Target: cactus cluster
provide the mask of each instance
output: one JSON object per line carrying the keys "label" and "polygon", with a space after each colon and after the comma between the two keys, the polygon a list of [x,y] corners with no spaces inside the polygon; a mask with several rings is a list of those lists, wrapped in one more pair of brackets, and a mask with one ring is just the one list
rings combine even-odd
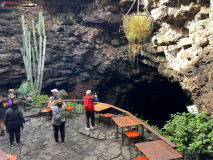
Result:
{"label": "cactus cluster", "polygon": [[44,19],[42,12],[39,12],[39,20],[37,25],[36,25],[39,38],[39,48],[38,46],[35,28],[34,25],[34,20],[32,20],[32,31],[33,41],[33,45],[31,45],[31,33],[28,29],[28,25],[25,22],[24,16],[22,14],[22,21],[23,39],[23,47],[21,50],[22,56],[23,54],[23,59],[26,71],[27,79],[27,80],[31,82],[31,86],[32,90],[37,91],[40,93],[42,88],[42,84],[44,67],[45,62],[46,46],[46,37]]}

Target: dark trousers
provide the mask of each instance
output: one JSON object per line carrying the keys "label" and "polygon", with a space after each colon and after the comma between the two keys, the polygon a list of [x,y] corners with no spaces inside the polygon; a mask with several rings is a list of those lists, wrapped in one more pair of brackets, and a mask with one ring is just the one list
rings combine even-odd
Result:
{"label": "dark trousers", "polygon": [[8,130],[10,142],[10,144],[13,144],[14,142],[14,134],[16,138],[16,142],[19,143],[20,143],[20,127],[15,127],[17,128],[12,128]]}
{"label": "dark trousers", "polygon": [[60,129],[61,138],[61,142],[64,142],[65,134],[65,121],[63,122],[61,122],[60,126],[53,125],[54,131],[54,137],[56,142],[58,142],[58,133]]}
{"label": "dark trousers", "polygon": [[87,128],[91,128],[90,127],[89,121],[91,117],[91,123],[93,128],[95,124],[95,112],[93,111],[86,111],[86,122]]}

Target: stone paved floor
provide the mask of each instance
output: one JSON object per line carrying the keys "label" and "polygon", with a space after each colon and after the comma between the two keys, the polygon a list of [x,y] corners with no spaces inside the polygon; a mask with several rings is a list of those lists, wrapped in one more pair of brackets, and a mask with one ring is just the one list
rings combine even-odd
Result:
{"label": "stone paved floor", "polygon": [[18,160],[78,160],[128,160],[140,155],[137,150],[133,143],[126,138],[125,141],[125,145],[121,146],[121,134],[117,139],[115,136],[115,130],[113,125],[109,124],[101,123],[100,125],[96,125],[96,129],[93,131],[85,131],[85,117],[83,114],[73,115],[68,116],[66,122],[66,137],[64,145],[54,143],[53,132],[50,128],[52,128],[51,121],[46,118],[45,116],[41,117],[33,117],[32,114],[35,110],[31,110],[23,113],[28,121],[29,120],[26,124],[24,129],[21,133],[21,140],[22,146],[9,147],[9,136],[7,133],[5,137],[0,137],[0,149],[7,153],[17,156]]}

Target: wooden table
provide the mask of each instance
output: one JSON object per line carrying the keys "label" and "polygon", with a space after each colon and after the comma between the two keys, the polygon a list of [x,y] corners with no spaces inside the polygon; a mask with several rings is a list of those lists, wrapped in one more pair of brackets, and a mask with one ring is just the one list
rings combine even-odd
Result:
{"label": "wooden table", "polygon": [[117,125],[116,130],[116,137],[118,137],[118,127],[122,128],[122,143],[123,145],[124,139],[123,135],[124,137],[123,128],[126,127],[137,126],[137,131],[138,129],[138,125],[140,125],[140,123],[136,120],[130,116],[126,116],[122,117],[118,117],[112,118]]}
{"label": "wooden table", "polygon": [[9,159],[5,153],[1,150],[0,151],[0,160],[9,160]]}
{"label": "wooden table", "polygon": [[95,110],[95,112],[100,112],[105,110],[111,108],[111,105],[102,103],[96,103],[98,104],[94,104]]}
{"label": "wooden table", "polygon": [[171,147],[161,140],[155,140],[157,141],[153,141],[140,143],[135,144],[139,151],[145,155],[149,160],[172,160],[182,158],[183,156],[181,155]]}

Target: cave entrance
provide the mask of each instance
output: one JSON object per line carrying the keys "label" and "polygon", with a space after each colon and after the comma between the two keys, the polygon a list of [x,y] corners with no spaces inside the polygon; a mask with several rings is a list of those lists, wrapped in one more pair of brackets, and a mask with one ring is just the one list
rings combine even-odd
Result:
{"label": "cave entrance", "polygon": [[148,123],[152,125],[156,125],[160,127],[164,127],[162,126],[170,119],[170,115],[179,112],[188,112],[187,107],[185,107],[191,103],[191,101],[184,92],[179,84],[180,83],[169,83],[168,81],[164,81],[162,82],[153,82],[149,83],[145,82],[138,84],[132,89],[126,93],[122,95],[119,96],[117,100],[116,105],[130,112],[135,115],[137,114],[137,117],[143,117],[144,120],[148,120]]}

